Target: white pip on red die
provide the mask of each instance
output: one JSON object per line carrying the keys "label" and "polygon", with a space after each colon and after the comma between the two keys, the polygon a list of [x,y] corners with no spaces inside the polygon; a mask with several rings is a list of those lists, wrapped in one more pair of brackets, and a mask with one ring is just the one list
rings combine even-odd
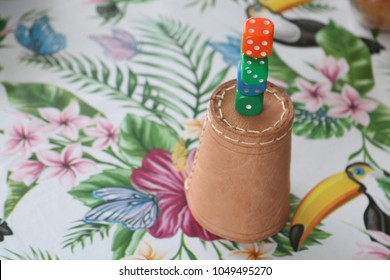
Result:
{"label": "white pip on red die", "polygon": [[270,56],[272,52],[272,48],[274,32],[274,25],[272,21],[266,18],[253,17],[248,19],[247,19],[245,23],[242,41],[242,53],[250,57],[255,58],[264,58]]}

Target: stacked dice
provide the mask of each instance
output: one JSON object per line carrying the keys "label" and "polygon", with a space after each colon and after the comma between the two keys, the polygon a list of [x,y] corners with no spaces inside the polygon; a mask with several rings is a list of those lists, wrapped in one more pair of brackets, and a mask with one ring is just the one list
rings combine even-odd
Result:
{"label": "stacked dice", "polygon": [[273,22],[266,18],[259,18],[253,17],[246,20],[244,30],[242,41],[241,55],[241,59],[238,70],[236,96],[235,109],[241,114],[248,116],[252,116],[261,113],[263,106],[264,93],[267,84],[268,70],[268,56],[270,56],[272,51],[274,28]]}

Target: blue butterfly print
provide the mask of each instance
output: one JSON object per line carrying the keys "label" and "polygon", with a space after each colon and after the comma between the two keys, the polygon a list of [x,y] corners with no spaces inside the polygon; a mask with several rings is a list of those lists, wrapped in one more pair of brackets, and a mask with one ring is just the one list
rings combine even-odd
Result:
{"label": "blue butterfly print", "polygon": [[217,52],[221,53],[224,61],[228,64],[237,67],[238,64],[240,60],[240,56],[241,40],[238,38],[230,36],[227,36],[227,43],[221,42],[210,42],[209,45],[213,47]]}
{"label": "blue butterfly print", "polygon": [[152,227],[156,222],[157,218],[159,215],[159,210],[156,196],[144,194],[131,189],[118,187],[110,187],[97,190],[93,192],[93,196],[107,202],[90,210],[85,216],[84,221],[87,223],[95,222],[100,223],[122,223],[123,226],[131,230],[134,230]]}
{"label": "blue butterfly print", "polygon": [[66,39],[64,35],[55,32],[50,25],[48,16],[42,16],[34,21],[30,29],[28,29],[24,24],[18,24],[18,25],[15,31],[15,36],[18,42],[24,47],[32,51],[37,55],[51,55],[65,49],[66,45]]}

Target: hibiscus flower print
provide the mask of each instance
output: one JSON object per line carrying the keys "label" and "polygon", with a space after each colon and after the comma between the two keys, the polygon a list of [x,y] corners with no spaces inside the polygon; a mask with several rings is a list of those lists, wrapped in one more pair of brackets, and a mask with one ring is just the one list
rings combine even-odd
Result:
{"label": "hibiscus flower print", "polygon": [[[177,158],[177,152],[175,156],[170,153],[160,149],[154,149],[145,156],[142,166],[134,171],[131,177],[131,181],[139,191],[156,195],[158,198],[160,213],[155,225],[147,230],[151,235],[157,238],[167,238],[172,237],[181,229],[185,235],[192,237],[198,237],[204,240],[214,240],[219,239],[219,237],[207,231],[200,226],[193,217],[188,207],[185,195],[184,183],[194,159],[194,151],[189,152],[185,162]],[[181,155],[186,155],[182,147],[175,149],[180,151]]]}

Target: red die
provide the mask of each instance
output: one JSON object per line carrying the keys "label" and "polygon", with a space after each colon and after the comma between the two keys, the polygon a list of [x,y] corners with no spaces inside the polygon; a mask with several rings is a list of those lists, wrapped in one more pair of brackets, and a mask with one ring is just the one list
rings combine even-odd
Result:
{"label": "red die", "polygon": [[272,48],[274,31],[274,25],[272,21],[266,18],[261,18],[253,17],[246,20],[244,30],[242,41],[242,52],[247,56],[254,58],[264,58],[270,56],[272,52]]}

